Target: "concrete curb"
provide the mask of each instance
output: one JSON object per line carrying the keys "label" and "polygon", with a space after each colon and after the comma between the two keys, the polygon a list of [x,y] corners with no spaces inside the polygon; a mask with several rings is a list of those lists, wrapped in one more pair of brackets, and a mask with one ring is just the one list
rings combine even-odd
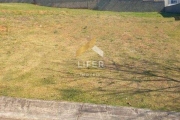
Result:
{"label": "concrete curb", "polygon": [[100,105],[83,103],[61,102],[51,101],[35,100],[25,99],[6,97],[0,97],[0,120],[13,120],[17,119],[24,120],[180,120],[180,112],[166,112],[154,111],[146,109],[139,109],[128,107],[116,107],[104,105]]}

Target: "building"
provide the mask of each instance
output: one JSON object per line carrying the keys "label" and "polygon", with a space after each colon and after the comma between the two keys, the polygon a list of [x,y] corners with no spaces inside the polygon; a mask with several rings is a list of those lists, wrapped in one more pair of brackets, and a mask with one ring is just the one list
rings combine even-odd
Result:
{"label": "building", "polygon": [[180,0],[165,0],[165,7],[168,6],[170,6],[175,5],[180,3]]}

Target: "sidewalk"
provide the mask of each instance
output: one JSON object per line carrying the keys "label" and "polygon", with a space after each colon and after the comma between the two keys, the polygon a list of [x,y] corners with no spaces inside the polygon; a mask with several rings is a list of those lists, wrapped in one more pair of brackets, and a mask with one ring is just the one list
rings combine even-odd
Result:
{"label": "sidewalk", "polygon": [[180,112],[167,112],[153,111],[146,109],[140,109],[128,107],[118,107],[103,105],[101,105],[82,103],[62,102],[50,101],[35,100],[6,97],[0,97],[0,120],[53,120],[180,120]]}

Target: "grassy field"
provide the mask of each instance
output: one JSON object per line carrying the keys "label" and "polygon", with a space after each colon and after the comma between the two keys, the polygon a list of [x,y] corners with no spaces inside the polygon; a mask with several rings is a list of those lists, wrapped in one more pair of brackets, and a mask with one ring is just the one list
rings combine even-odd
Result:
{"label": "grassy field", "polygon": [[[68,101],[95,103],[119,106],[129,106],[141,108],[148,108],[156,110],[175,111],[180,111],[180,21],[175,21],[171,14],[165,14],[165,17],[158,13],[129,13],[101,11],[65,9],[53,8],[24,4],[0,4],[0,96],[8,96],[28,98],[38,99]],[[97,46],[104,51],[104,57],[100,56],[90,49],[81,56],[76,57],[76,50],[92,39],[97,39],[96,47]],[[78,68],[78,61],[104,61],[104,68]],[[84,74],[96,74],[96,76],[81,76]]]}

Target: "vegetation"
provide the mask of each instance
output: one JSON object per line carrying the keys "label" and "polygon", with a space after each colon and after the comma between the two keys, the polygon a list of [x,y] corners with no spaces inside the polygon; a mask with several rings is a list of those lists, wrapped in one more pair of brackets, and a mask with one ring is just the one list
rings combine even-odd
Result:
{"label": "vegetation", "polygon": [[[94,103],[121,106],[129,106],[141,108],[148,108],[158,110],[163,110],[180,111],[180,34],[180,22],[175,20],[170,14],[164,17],[158,13],[128,13],[100,11],[52,8],[26,4],[0,4],[0,96],[7,96],[51,100],[57,100]],[[104,57],[100,56],[92,50],[89,50],[79,57],[76,57],[76,50],[81,46],[85,44],[92,39],[97,39],[96,47],[97,46],[104,51]],[[105,67],[95,69],[90,67],[82,69],[78,68],[78,61],[104,61]],[[98,76],[82,76],[82,73],[95,74]]]}

